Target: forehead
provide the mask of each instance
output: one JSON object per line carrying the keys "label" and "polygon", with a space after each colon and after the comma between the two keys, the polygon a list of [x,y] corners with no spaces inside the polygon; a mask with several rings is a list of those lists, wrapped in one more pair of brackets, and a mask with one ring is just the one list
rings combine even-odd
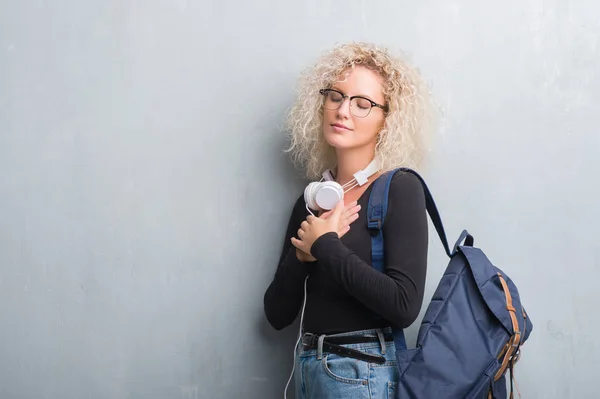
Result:
{"label": "forehead", "polygon": [[384,101],[383,86],[383,80],[379,74],[371,70],[361,66],[356,66],[358,67],[348,69],[339,76],[338,81],[334,82],[332,86],[342,91],[346,94],[351,96],[356,95],[364,95],[376,101]]}

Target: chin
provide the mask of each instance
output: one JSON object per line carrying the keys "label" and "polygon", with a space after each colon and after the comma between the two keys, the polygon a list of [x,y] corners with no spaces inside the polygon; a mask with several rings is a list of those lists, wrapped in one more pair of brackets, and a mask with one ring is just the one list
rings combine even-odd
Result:
{"label": "chin", "polygon": [[346,138],[345,138],[343,134],[335,133],[325,133],[324,137],[327,143],[331,146],[337,149],[340,149],[349,148],[353,147],[352,143]]}

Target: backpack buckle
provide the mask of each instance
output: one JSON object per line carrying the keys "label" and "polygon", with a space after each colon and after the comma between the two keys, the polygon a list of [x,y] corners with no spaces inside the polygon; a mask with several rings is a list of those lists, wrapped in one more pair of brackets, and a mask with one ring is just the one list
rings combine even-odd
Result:
{"label": "backpack buckle", "polygon": [[514,348],[519,348],[519,347],[521,343],[521,333],[520,331],[516,331],[513,336],[512,345],[510,345]]}
{"label": "backpack buckle", "polygon": [[367,223],[369,229],[372,230],[377,230],[377,231],[381,230],[382,224],[382,218],[383,210],[381,205],[375,205],[370,208],[368,212]]}

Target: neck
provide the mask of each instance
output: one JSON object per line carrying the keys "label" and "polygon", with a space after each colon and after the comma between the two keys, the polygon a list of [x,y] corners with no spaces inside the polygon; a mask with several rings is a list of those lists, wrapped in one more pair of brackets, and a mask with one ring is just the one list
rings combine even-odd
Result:
{"label": "neck", "polygon": [[345,184],[354,178],[354,174],[360,170],[366,168],[373,159],[375,155],[374,149],[368,148],[362,149],[342,150],[336,150],[337,161],[336,181],[342,185]]}

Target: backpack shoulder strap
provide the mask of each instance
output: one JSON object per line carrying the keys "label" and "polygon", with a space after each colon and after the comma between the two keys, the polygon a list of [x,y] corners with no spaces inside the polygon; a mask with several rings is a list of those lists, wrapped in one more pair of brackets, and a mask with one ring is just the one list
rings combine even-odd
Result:
{"label": "backpack shoulder strap", "polygon": [[372,266],[380,272],[384,273],[384,249],[383,226],[384,221],[387,211],[389,190],[392,178],[396,171],[392,171],[381,176],[374,181],[372,190],[369,198],[367,214],[367,220],[368,228],[372,233]]}
{"label": "backpack shoulder strap", "polygon": [[[372,267],[382,273],[384,272],[384,250],[383,223],[387,212],[388,202],[388,197],[390,184],[395,171],[392,171],[381,176],[375,180],[369,199],[367,213],[368,228],[372,231],[371,236],[372,250]],[[393,326],[392,331],[396,350],[402,350],[407,348],[404,331]]]}

